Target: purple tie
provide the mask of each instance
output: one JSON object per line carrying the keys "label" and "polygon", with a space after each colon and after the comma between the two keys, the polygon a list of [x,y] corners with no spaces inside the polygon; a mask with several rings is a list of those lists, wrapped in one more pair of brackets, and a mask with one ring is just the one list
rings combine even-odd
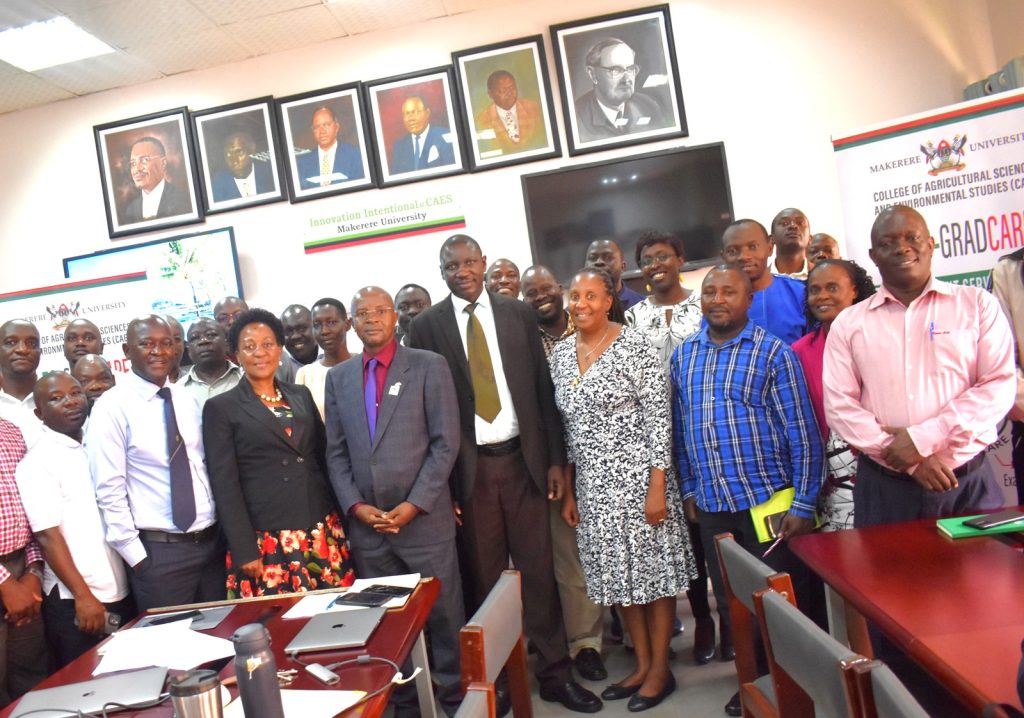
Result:
{"label": "purple tie", "polygon": [[369,431],[369,435],[371,443],[375,437],[375,431],[377,415],[377,388],[376,369],[378,362],[375,358],[371,358],[367,366],[367,375],[364,392],[364,399]]}
{"label": "purple tie", "polygon": [[179,432],[170,389],[164,386],[156,392],[164,401],[165,428],[167,437],[167,447],[169,462],[171,504],[173,522],[183,532],[187,532],[196,517],[196,507],[191,472],[185,447]]}

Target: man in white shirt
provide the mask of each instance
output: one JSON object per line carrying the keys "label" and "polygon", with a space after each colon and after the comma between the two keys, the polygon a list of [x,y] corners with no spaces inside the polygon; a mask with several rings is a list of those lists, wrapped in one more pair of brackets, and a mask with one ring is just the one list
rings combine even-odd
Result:
{"label": "man in white shirt", "polygon": [[82,428],[87,415],[87,397],[78,382],[68,374],[52,373],[39,380],[35,388],[37,413],[43,424],[41,436],[16,469],[16,481],[31,528],[42,550],[45,561],[43,580],[43,614],[47,640],[59,668],[66,665],[98,643],[104,637],[108,612],[124,622],[134,614],[123,563],[105,541],[103,523],[96,503],[87,455],[82,443]]}
{"label": "man in white shirt", "polygon": [[176,383],[189,390],[201,406],[209,399],[235,387],[243,375],[242,368],[227,359],[228,345],[227,333],[224,327],[212,318],[200,318],[191,324],[187,333],[187,346],[193,363],[187,372]]}
{"label": "man in white shirt", "polygon": [[205,466],[199,404],[180,387],[167,382],[175,348],[170,328],[162,317],[150,315],[131,320],[123,349],[133,369],[95,403],[86,440],[98,503],[107,526],[107,540],[132,569],[129,577],[139,610],[168,605],[223,599],[225,595],[225,550],[216,522],[214,501]]}
{"label": "man in white shirt", "polygon": [[41,355],[39,333],[34,324],[22,319],[13,319],[0,326],[0,375],[3,381],[0,391],[0,416],[15,424],[21,430],[27,447],[31,447],[40,434],[40,424],[35,412],[34,387]]}

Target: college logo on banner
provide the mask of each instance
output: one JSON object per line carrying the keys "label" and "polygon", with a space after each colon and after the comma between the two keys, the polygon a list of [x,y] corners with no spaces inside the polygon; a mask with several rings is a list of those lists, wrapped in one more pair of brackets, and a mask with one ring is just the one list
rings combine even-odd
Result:
{"label": "college logo on banner", "polygon": [[955,135],[952,144],[943,139],[936,148],[931,141],[921,146],[921,151],[925,154],[928,163],[932,168],[927,174],[934,176],[942,172],[950,170],[960,171],[966,166],[962,159],[964,153],[963,149],[967,139],[966,135]]}

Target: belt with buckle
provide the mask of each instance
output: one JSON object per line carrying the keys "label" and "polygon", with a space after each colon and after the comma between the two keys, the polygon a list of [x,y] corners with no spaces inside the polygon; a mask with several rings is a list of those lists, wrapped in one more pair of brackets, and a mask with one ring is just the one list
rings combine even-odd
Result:
{"label": "belt with buckle", "polygon": [[187,533],[176,533],[154,530],[139,529],[138,533],[142,540],[157,543],[175,543],[190,542],[197,543],[214,538],[218,530],[217,523],[198,531]]}
{"label": "belt with buckle", "polygon": [[[909,474],[896,471],[884,466],[878,462],[865,455],[861,455],[859,460],[867,463],[874,471],[888,477],[901,480],[913,481],[913,477]],[[959,479],[980,468],[985,459],[985,452],[983,451],[957,468],[953,470],[954,476]]]}
{"label": "belt with buckle", "polygon": [[498,457],[507,455],[512,453],[520,448],[520,438],[517,436],[505,441],[492,444],[481,444],[477,445],[478,454],[490,457]]}

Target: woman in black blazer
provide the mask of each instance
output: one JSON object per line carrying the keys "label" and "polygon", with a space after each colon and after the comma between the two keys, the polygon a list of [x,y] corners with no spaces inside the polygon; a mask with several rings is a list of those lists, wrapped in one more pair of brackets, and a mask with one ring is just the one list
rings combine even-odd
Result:
{"label": "woman in black blazer", "polygon": [[350,585],[354,579],[348,546],[327,477],[325,461],[325,428],[308,388],[274,380],[284,344],[284,330],[279,319],[266,310],[254,309],[242,313],[231,326],[230,341],[246,376],[234,389],[208,400],[204,406],[203,425],[206,460],[219,520],[227,539],[227,595],[229,599]]}

